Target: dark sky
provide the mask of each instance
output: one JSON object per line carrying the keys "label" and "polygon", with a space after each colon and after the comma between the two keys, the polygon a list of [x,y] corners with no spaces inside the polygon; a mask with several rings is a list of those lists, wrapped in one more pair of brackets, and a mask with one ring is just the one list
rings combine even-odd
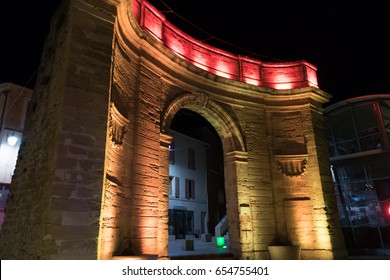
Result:
{"label": "dark sky", "polygon": [[[182,30],[198,39],[236,54],[249,56],[265,61],[286,61],[305,60],[315,65],[318,69],[317,74],[320,88],[334,96],[331,103],[355,96],[370,94],[390,93],[390,45],[387,41],[390,33],[390,17],[385,1],[312,1],[308,4],[301,1],[255,0],[228,1],[223,0],[163,0],[174,12],[164,13],[168,19]],[[0,55],[1,61],[0,82],[12,82],[25,86],[32,87],[42,51],[43,42],[48,32],[51,15],[61,0],[24,1],[4,1],[0,6],[1,47]],[[159,0],[149,1],[165,11],[170,10]],[[185,18],[190,24],[181,18]],[[192,25],[198,26],[200,30]]]}

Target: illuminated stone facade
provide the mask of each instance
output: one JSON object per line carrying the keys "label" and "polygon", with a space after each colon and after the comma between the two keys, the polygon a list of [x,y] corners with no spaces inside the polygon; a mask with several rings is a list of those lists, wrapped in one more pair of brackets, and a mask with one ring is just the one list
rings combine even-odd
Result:
{"label": "illuminated stone facade", "polygon": [[240,259],[268,259],[267,247],[277,239],[302,246],[302,259],[329,259],[345,257],[344,241],[339,227],[323,125],[322,104],[331,97],[318,88],[314,65],[305,62],[283,63],[267,63],[233,55],[200,43],[169,24],[162,15],[145,1],[113,0],[66,0],[56,14],[45,47],[22,150],[24,157],[18,160],[0,240],[1,258],[78,259],[110,259],[114,255],[156,255],[160,259],[168,258],[168,202],[169,172],[168,147],[171,141],[169,134],[171,120],[180,109],[186,108],[199,114],[209,121],[219,135],[223,146],[226,201],[231,251]]}

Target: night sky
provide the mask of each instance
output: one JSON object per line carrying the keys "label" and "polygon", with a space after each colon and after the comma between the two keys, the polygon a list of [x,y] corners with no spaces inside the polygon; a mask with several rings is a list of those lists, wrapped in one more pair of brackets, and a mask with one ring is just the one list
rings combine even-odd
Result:
{"label": "night sky", "polygon": [[[330,104],[350,97],[371,94],[390,93],[390,49],[388,41],[390,24],[386,1],[334,1],[311,1],[311,5],[298,1],[279,1],[243,0],[239,1],[211,0],[204,1],[196,0],[152,0],[151,3],[165,11],[170,11],[164,13],[168,20],[190,35],[207,43],[239,55],[248,56],[265,61],[288,61],[305,60],[315,65],[318,69],[317,74],[320,88],[334,96]],[[1,47],[0,52],[0,82],[12,82],[24,86],[33,87],[44,41],[49,30],[50,18],[61,0],[39,1],[4,1],[0,6]]]}

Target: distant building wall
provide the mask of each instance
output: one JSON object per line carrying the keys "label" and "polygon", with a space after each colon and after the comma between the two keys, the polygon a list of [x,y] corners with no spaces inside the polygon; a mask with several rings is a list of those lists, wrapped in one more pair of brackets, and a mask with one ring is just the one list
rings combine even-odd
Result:
{"label": "distant building wall", "polygon": [[25,124],[26,115],[30,99],[32,94],[32,90],[12,83],[4,83],[0,85],[0,230],[4,219],[4,210],[9,192],[9,185],[11,182],[18,156],[19,149],[22,142],[22,137]]}
{"label": "distant building wall", "polygon": [[[27,88],[10,83],[0,84],[0,126],[1,124],[0,133],[0,159],[1,157],[0,166],[0,184],[9,184],[12,178],[13,172],[15,168],[17,157],[25,124],[25,120],[29,102],[32,94],[32,90]],[[10,143],[8,139],[14,136],[15,138],[15,143]]]}
{"label": "distant building wall", "polygon": [[[170,133],[174,146],[170,152],[174,159],[169,166],[170,185],[169,192],[169,210],[183,210],[193,212],[193,224],[188,226],[191,228],[185,233],[192,234],[199,234],[205,231],[206,222],[208,210],[207,199],[207,170],[206,153],[207,143],[194,139],[171,130]],[[202,218],[204,223],[202,229]],[[202,217],[202,212],[206,215]],[[173,224],[172,220],[169,224]],[[190,163],[193,161],[193,165]]]}

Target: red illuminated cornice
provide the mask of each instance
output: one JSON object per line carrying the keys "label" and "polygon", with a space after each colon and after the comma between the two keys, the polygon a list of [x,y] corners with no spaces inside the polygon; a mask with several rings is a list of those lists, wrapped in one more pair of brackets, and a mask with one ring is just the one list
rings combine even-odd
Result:
{"label": "red illuminated cornice", "polygon": [[135,18],[141,27],[146,30],[159,41],[173,52],[184,60],[200,68],[219,76],[234,80],[243,82],[254,85],[276,89],[291,89],[307,87],[318,87],[316,71],[317,70],[315,66],[305,61],[285,62],[266,62],[246,57],[235,55],[226,51],[213,47],[193,38],[180,30],[166,20],[165,16],[148,2],[144,0],[132,0],[133,13]]}

